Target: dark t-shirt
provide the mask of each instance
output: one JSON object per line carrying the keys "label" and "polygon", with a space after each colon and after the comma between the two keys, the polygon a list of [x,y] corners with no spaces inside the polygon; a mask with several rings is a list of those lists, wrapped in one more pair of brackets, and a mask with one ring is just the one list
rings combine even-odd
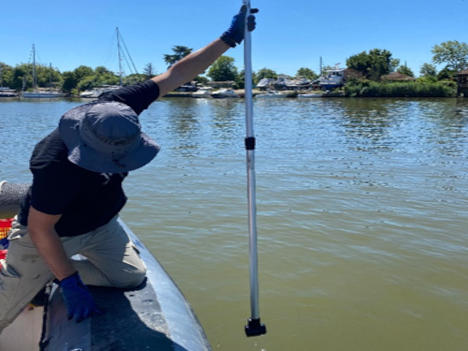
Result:
{"label": "dark t-shirt", "polygon": [[[35,146],[30,162],[30,169],[33,175],[33,182],[21,206],[18,219],[21,224],[26,225],[30,206],[33,206],[36,210],[53,215],[61,214],[60,220],[56,223],[55,228],[59,236],[74,236],[86,233],[105,224],[121,210],[127,199],[122,188],[122,182],[128,173],[115,174],[107,173],[98,173],[87,170],[72,163],[68,160],[68,150],[61,138],[57,128]],[[143,83],[125,87],[103,94],[95,101],[76,108],[81,108],[105,101],[116,101],[128,104],[138,115],[159,97],[159,88],[155,82],[149,80]]]}

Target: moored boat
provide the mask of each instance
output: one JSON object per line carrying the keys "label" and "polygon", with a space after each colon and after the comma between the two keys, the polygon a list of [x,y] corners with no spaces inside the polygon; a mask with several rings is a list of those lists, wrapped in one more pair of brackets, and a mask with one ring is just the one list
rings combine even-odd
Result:
{"label": "moored boat", "polygon": [[192,97],[197,98],[207,98],[211,97],[211,96],[213,89],[209,87],[204,87],[206,88],[201,88],[191,94]]}
{"label": "moored boat", "polygon": [[100,86],[90,90],[86,90],[80,93],[80,98],[90,98],[92,99],[97,98],[102,94],[106,92],[114,90],[120,88],[120,86],[116,85],[103,85],[105,86]]}
{"label": "moored boat", "polygon": [[45,98],[47,99],[64,97],[66,95],[65,94],[58,91],[52,90],[44,90],[38,89],[30,92],[26,91],[22,92],[21,97],[26,98],[36,99],[37,98]]}
{"label": "moored boat", "polygon": [[41,98],[45,98],[47,99],[64,97],[66,95],[56,89],[50,88],[38,88],[36,68],[36,58],[35,60],[36,54],[35,46],[33,43],[32,49],[33,61],[32,66],[33,68],[32,72],[33,80],[33,86],[32,91],[28,91],[24,90],[25,81],[23,77],[23,90],[20,96],[23,98],[32,99]]}
{"label": "moored boat", "polygon": [[0,87],[0,97],[6,97],[10,98],[19,96],[18,95],[17,92],[13,89],[11,89],[7,87]]}
{"label": "moored boat", "polygon": [[298,94],[297,97],[300,98],[319,98],[323,96],[322,94],[316,93],[301,93],[303,94]]}
{"label": "moored boat", "polygon": [[256,98],[283,98],[288,97],[288,94],[283,93],[276,91],[268,91],[268,92],[255,95]]}
{"label": "moored boat", "polygon": [[[31,351],[81,350],[85,351],[120,350],[182,350],[207,351],[211,349],[203,330],[185,298],[174,282],[161,265],[151,254],[134,233],[120,220],[127,233],[134,243],[147,267],[147,280],[133,291],[114,288],[90,287],[97,304],[106,312],[102,315],[94,316],[79,323],[68,320],[66,309],[57,285],[51,284],[48,289],[44,307],[26,308],[11,325],[4,330],[0,337],[0,350]],[[10,216],[15,213],[28,187],[3,182],[0,186],[0,216]],[[73,259],[84,259],[81,255]]]}
{"label": "moored boat", "polygon": [[212,93],[211,96],[214,98],[238,98],[240,97],[234,90],[230,89],[221,89]]}

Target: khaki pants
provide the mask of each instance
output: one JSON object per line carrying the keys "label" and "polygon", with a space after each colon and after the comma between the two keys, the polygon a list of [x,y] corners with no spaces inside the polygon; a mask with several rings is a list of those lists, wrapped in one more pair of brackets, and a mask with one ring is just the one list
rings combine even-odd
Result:
{"label": "khaki pants", "polygon": [[[85,256],[88,260],[72,260],[73,265],[78,271],[84,283],[90,285],[127,288],[135,287],[143,281],[146,273],[146,268],[135,247],[120,224],[115,216],[109,223],[88,233],[73,237],[62,237],[62,243],[69,258],[78,253]],[[16,318],[38,292],[54,277],[32,242],[25,226],[14,221],[9,236],[9,248],[6,260],[0,260],[0,332]]]}

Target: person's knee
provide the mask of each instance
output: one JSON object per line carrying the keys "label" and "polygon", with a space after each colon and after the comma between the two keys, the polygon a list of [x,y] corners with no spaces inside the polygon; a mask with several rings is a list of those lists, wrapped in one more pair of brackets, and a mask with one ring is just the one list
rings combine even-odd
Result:
{"label": "person's knee", "polygon": [[119,275],[118,280],[113,282],[113,286],[120,288],[134,288],[140,285],[145,280],[146,274],[146,267],[142,266],[138,267],[132,267],[132,269],[127,269]]}

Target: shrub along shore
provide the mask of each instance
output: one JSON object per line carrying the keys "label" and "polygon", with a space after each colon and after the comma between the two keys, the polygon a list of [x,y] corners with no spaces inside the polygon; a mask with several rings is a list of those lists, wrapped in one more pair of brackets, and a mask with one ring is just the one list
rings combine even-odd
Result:
{"label": "shrub along shore", "polygon": [[428,81],[420,80],[405,82],[379,82],[364,80],[346,82],[342,90],[343,95],[347,97],[457,97],[457,84],[453,81],[446,80],[442,81]]}

